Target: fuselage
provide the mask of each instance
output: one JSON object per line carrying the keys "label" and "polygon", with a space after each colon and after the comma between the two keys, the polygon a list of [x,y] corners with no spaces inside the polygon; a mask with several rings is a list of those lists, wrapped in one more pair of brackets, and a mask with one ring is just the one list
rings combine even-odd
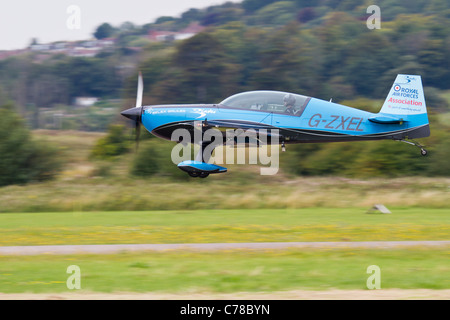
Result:
{"label": "fuselage", "polygon": [[174,130],[181,128],[192,130],[194,121],[202,121],[216,123],[221,123],[225,128],[229,123],[231,128],[237,127],[257,130],[277,130],[285,143],[298,143],[389,139],[403,139],[407,137],[413,137],[418,134],[423,135],[422,131],[428,129],[428,120],[426,114],[411,116],[399,123],[378,123],[368,120],[377,114],[314,98],[307,98],[297,114],[286,114],[281,110],[267,110],[244,108],[222,104],[166,105],[144,106],[142,116],[142,123],[148,131],[161,138],[170,140]]}

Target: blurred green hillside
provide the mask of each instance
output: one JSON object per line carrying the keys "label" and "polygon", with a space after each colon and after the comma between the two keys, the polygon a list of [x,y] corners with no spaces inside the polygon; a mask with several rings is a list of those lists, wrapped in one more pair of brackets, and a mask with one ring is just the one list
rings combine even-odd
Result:
{"label": "blurred green hillside", "polygon": [[[449,89],[450,73],[449,62],[450,44],[450,7],[448,3],[441,8],[442,1],[369,1],[365,4],[358,1],[253,1],[247,0],[240,4],[226,4],[198,12],[197,20],[206,27],[205,31],[185,41],[151,45],[142,53],[138,68],[143,71],[146,88],[144,101],[149,104],[158,103],[189,103],[218,102],[229,95],[246,90],[263,89],[290,91],[334,101],[353,100],[359,97],[369,99],[384,99],[397,74],[401,73],[422,75],[428,105],[432,111],[448,112],[448,101],[444,99],[445,91]],[[368,30],[366,22],[370,15],[365,12],[369,4],[377,4],[381,7],[382,29]],[[187,16],[153,25],[149,28],[164,28],[172,30],[193,20]],[[131,99],[135,96],[136,78],[134,73],[126,84],[125,97]]]}
{"label": "blurred green hillside", "polygon": [[[111,27],[106,35],[116,39],[114,50],[105,50],[90,58],[30,51],[25,54],[0,60],[0,104],[12,99],[22,115],[36,128],[39,124],[33,115],[41,108],[56,108],[73,104],[73,99],[82,96],[93,96],[105,101],[122,98],[121,108],[134,104],[137,70],[143,70],[145,82],[145,103],[190,103],[219,102],[229,95],[241,91],[255,89],[286,90],[334,101],[353,100],[359,97],[367,99],[384,99],[397,73],[419,74],[423,77],[428,107],[433,111],[448,112],[448,101],[444,98],[450,88],[450,61],[450,3],[441,0],[379,1],[294,0],[290,1],[258,0],[245,0],[241,3],[227,3],[202,9],[191,9],[178,17],[161,17],[154,22],[139,26],[127,22],[118,27]],[[184,40],[150,41],[149,33],[159,31],[179,31],[193,23],[206,29],[194,37]],[[366,13],[368,6],[376,4],[381,8],[381,29],[368,30],[366,23],[371,14]],[[103,25],[94,33],[98,38]],[[87,125],[88,130],[95,130]]]}

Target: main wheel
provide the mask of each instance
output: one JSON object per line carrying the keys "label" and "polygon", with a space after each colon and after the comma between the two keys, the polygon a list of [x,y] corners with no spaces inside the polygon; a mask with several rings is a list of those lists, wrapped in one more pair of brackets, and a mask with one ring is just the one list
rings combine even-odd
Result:
{"label": "main wheel", "polygon": [[422,156],[426,156],[427,154],[427,150],[423,149],[421,149],[421,154]]}
{"label": "main wheel", "polygon": [[192,177],[199,177],[200,173],[198,172],[188,172],[188,175]]}
{"label": "main wheel", "polygon": [[205,178],[209,176],[209,173],[203,172],[201,173],[200,173],[199,177],[201,178]]}

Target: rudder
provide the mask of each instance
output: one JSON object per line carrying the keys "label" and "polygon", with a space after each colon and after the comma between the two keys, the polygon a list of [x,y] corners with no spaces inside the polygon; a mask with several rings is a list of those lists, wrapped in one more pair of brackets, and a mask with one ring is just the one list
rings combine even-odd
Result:
{"label": "rudder", "polygon": [[398,74],[392,87],[379,113],[369,120],[380,123],[404,123],[410,129],[393,137],[397,139],[411,139],[429,137],[430,131],[428,118],[422,83],[420,75],[410,75]]}
{"label": "rudder", "polygon": [[426,114],[427,112],[422,83],[420,75],[408,75],[398,74],[392,87],[379,113],[395,115],[402,115],[406,116],[411,115]]}

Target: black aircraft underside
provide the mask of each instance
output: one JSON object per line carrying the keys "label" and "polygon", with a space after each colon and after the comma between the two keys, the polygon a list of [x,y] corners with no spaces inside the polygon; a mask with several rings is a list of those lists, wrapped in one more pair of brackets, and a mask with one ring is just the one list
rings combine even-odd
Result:
{"label": "black aircraft underside", "polygon": [[[256,134],[256,139],[262,140],[267,142],[267,144],[276,143],[294,144],[301,143],[335,142],[356,141],[362,141],[386,139],[401,140],[406,138],[413,139],[417,136],[422,136],[429,131],[429,125],[413,128],[407,128],[395,131],[378,133],[363,135],[355,135],[318,130],[291,128],[281,128],[265,124],[240,121],[239,122],[227,120],[205,121],[202,130],[213,129],[219,130],[222,134],[224,144],[227,140],[226,133],[226,129],[242,129],[244,130],[253,129]],[[154,129],[151,133],[163,139],[170,140],[174,131],[178,129],[184,129],[188,131],[191,138],[190,143],[195,143],[195,129],[193,121],[183,121],[179,122],[175,122],[163,125]],[[264,128],[264,137],[259,131]],[[276,136],[279,139],[271,139]]]}

